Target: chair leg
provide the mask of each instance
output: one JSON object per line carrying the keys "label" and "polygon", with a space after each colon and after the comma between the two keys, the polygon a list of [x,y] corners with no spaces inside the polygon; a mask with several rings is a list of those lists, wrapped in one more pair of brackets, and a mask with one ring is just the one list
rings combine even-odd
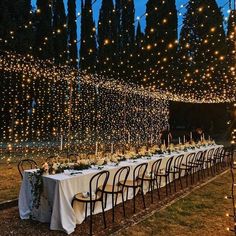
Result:
{"label": "chair leg", "polygon": [[186,180],[186,187],[188,187],[188,177],[189,173],[188,172],[190,171],[186,170],[185,174]]}
{"label": "chair leg", "polygon": [[92,218],[93,206],[92,202],[90,202],[90,235],[92,235]]}
{"label": "chair leg", "polygon": [[135,202],[136,199],[135,196],[136,198],[135,194],[136,196],[135,192],[136,188],[134,186],[133,188],[133,211],[135,214]]}
{"label": "chair leg", "polygon": [[101,201],[102,208],[103,218],[104,224],[104,228],[106,228],[106,220],[105,216],[104,205],[103,201]]}
{"label": "chair leg", "polygon": [[141,187],[141,193],[144,207],[144,209],[146,209],[145,198],[143,190],[143,184]]}
{"label": "chair leg", "polygon": [[129,187],[126,187],[126,202],[128,199],[128,195]]}
{"label": "chair leg", "polygon": [[176,188],[176,177],[175,179],[176,173],[174,171],[173,175],[174,189],[175,193],[177,189]]}
{"label": "chair leg", "polygon": [[85,221],[87,218],[87,201],[85,204]]}
{"label": "chair leg", "polygon": [[179,174],[178,178],[180,183],[181,189],[182,191],[183,187],[181,174],[181,170],[179,170]]}
{"label": "chair leg", "polygon": [[152,191],[150,192],[151,196],[151,203],[153,203],[153,190],[154,188],[152,178],[149,182],[149,191]]}
{"label": "chair leg", "polygon": [[171,186],[170,177],[170,173],[168,176],[168,184],[170,193],[171,195]]}
{"label": "chair leg", "polygon": [[112,193],[112,222],[114,223],[115,207],[114,206],[114,193]]}
{"label": "chair leg", "polygon": [[107,206],[107,193],[105,193],[105,209]]}
{"label": "chair leg", "polygon": [[124,193],[122,191],[122,200],[123,212],[124,218],[125,216],[125,208],[124,197]]}
{"label": "chair leg", "polygon": [[160,200],[160,191],[157,178],[156,179],[156,183],[158,195],[158,199]]}
{"label": "chair leg", "polygon": [[168,196],[168,185],[167,176],[165,176],[165,180],[166,188],[166,196]]}

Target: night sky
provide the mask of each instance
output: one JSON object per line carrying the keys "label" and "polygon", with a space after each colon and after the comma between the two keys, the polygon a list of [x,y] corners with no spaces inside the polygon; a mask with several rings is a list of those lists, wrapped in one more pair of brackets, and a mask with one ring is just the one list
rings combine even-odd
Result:
{"label": "night sky", "polygon": [[[139,16],[140,16],[144,13],[145,13],[146,8],[146,4],[147,0],[134,0],[135,4],[135,13],[136,17]],[[180,26],[178,29],[178,31],[180,31],[182,23],[182,16],[185,12],[185,7],[181,8],[181,5],[185,5],[188,1],[189,0],[176,0],[176,6],[179,11],[180,8],[179,16],[179,20],[178,25]],[[95,21],[97,25],[97,23],[99,12],[102,0],[97,0],[93,6],[94,18]],[[229,0],[216,0],[219,6],[227,5],[222,9],[222,13],[223,12],[225,17],[229,16],[228,15],[227,11],[228,9],[228,4],[226,4],[228,1]],[[81,4],[81,0],[78,0],[76,1],[77,5],[77,13],[81,11],[80,8]],[[144,31],[145,25],[145,17],[143,17],[140,21],[142,26],[142,30]],[[78,22],[78,40],[80,37],[80,19]],[[33,7],[35,4],[36,0],[32,0]],[[66,7],[67,9],[67,0],[64,0]]]}

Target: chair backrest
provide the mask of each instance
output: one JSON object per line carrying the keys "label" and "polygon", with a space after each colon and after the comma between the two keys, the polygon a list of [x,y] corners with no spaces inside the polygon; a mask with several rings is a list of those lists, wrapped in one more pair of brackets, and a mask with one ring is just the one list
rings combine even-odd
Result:
{"label": "chair backrest", "polygon": [[182,164],[184,155],[182,154],[183,155],[178,155],[178,156],[174,158],[174,165],[173,166],[177,168],[181,168],[180,167]]}
{"label": "chair backrest", "polygon": [[219,148],[216,148],[213,154],[213,157],[212,158],[216,159],[221,148],[222,147],[217,147]]}
{"label": "chair backrest", "polygon": [[214,155],[215,148],[211,148],[213,149],[207,150],[206,149],[205,154],[204,158],[209,161],[210,160],[213,158],[213,153]]}
{"label": "chair backrest", "polygon": [[36,162],[34,160],[30,159],[23,159],[19,161],[18,166],[18,170],[20,174],[21,178],[23,178],[23,174],[24,170],[37,168],[38,167]]}
{"label": "chair backrest", "polygon": [[89,192],[90,200],[91,202],[93,198],[92,193],[95,193],[96,200],[98,197],[98,195],[96,194],[99,189],[100,191],[101,189],[99,198],[101,198],[103,197],[103,193],[105,188],[108,181],[109,175],[110,174],[109,171],[104,171],[106,170],[99,172],[93,176],[90,180],[89,187]]}
{"label": "chair backrest", "polygon": [[151,176],[157,176],[159,171],[162,160],[163,159],[159,159],[154,162],[153,163],[151,169]]}
{"label": "chair backrest", "polygon": [[147,163],[144,163],[137,165],[134,170],[133,173],[133,181],[135,186],[135,180],[136,182],[137,178],[141,179],[141,184],[143,184],[145,173],[146,175],[146,172],[148,164]]}
{"label": "chair backrest", "polygon": [[204,152],[202,151],[198,151],[195,156],[195,160],[194,158],[195,163],[199,164],[199,162],[203,162]]}
{"label": "chair backrest", "polygon": [[189,153],[186,158],[185,164],[189,166],[190,166],[194,165],[192,163],[194,162],[195,158],[195,153]]}
{"label": "chair backrest", "polygon": [[168,159],[166,163],[165,172],[168,174],[169,173],[171,169],[171,165],[174,157],[173,156],[169,158]]}
{"label": "chair backrest", "polygon": [[114,192],[114,190],[118,183],[120,183],[122,180],[124,184],[120,185],[119,186],[119,190],[123,191],[124,186],[128,177],[130,171],[130,167],[129,166],[125,166],[120,168],[116,171],[116,172],[113,178],[112,192]]}

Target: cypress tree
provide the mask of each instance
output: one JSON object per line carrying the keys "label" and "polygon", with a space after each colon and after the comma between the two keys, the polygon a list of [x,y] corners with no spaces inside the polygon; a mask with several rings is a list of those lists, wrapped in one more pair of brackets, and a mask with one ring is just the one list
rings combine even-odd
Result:
{"label": "cypress tree", "polygon": [[116,29],[117,34],[116,39],[117,37],[117,47],[116,45],[119,61],[118,72],[117,74],[121,76],[124,79],[128,80],[132,77],[133,65],[133,55],[134,45],[135,35],[134,16],[135,12],[134,8],[134,4],[133,0],[125,1],[117,0],[116,3],[116,23],[117,31]]}
{"label": "cypress tree", "polygon": [[54,53],[53,52],[53,39],[52,34],[53,30],[52,25],[52,6],[50,2],[52,1],[48,0],[37,0],[36,4],[37,6],[36,14],[35,19],[36,35],[34,49],[36,55],[44,59],[53,58]]}
{"label": "cypress tree", "polygon": [[70,64],[76,67],[77,67],[78,56],[77,43],[77,33],[76,14],[76,0],[68,0],[68,39],[69,47],[68,45],[69,51],[69,58]]}
{"label": "cypress tree", "polygon": [[31,0],[19,0],[15,2],[16,4],[16,20],[17,24],[16,39],[16,50],[21,53],[24,53],[31,52],[33,45],[34,38],[33,31],[33,21],[32,23],[33,18],[31,2]]}
{"label": "cypress tree", "polygon": [[204,0],[195,1],[191,0],[188,4],[186,13],[184,17],[184,24],[180,34],[179,51],[180,56],[179,61],[181,72],[182,82],[189,88],[193,89],[193,93],[196,88],[206,92],[210,89],[211,90],[215,87],[219,86],[225,69],[224,66],[224,62],[226,54],[226,48],[225,35],[223,27],[223,17],[221,12],[217,5],[215,0],[204,1]]}
{"label": "cypress tree", "polygon": [[143,76],[143,69],[144,71],[143,64],[143,59],[144,55],[143,51],[144,47],[144,42],[145,36],[141,29],[141,27],[140,22],[138,22],[135,39],[134,59],[134,71],[135,71],[134,75],[133,82],[140,83],[142,82]]}
{"label": "cypress tree", "polygon": [[14,1],[1,0],[0,3],[0,8],[1,12],[0,17],[0,38],[2,39],[3,45],[3,49],[6,49],[15,51],[17,48],[17,42],[16,38],[19,24],[18,25],[17,13],[18,11],[17,6],[18,2]]}
{"label": "cypress tree", "polygon": [[115,15],[113,1],[111,0],[103,0],[102,5],[100,11],[98,25],[98,46],[99,44],[98,53],[98,59],[99,63],[98,67],[99,73],[107,75],[112,74],[112,70],[114,66],[114,60],[113,60],[115,52],[115,38],[116,34],[115,19]]}
{"label": "cypress tree", "polygon": [[228,20],[227,35],[227,61],[229,66],[231,67],[235,66],[235,57],[236,53],[235,42],[236,37],[235,33],[236,27],[236,10],[231,10]]}
{"label": "cypress tree", "polygon": [[58,63],[65,63],[67,59],[67,41],[66,18],[65,9],[64,5],[63,0],[54,0],[53,3],[53,32],[54,38],[53,36],[54,55],[55,61]]}
{"label": "cypress tree", "polygon": [[81,3],[81,33],[80,55],[80,66],[81,70],[85,70],[90,72],[94,72],[96,69],[96,59],[97,61],[96,54],[96,50],[97,52],[96,45],[96,39],[95,35],[96,31],[95,24],[93,20],[93,14],[91,0],[85,0],[85,4],[82,0]]}
{"label": "cypress tree", "polygon": [[147,67],[147,75],[149,80],[148,83],[154,84],[158,82],[169,83],[170,76],[169,72],[173,65],[174,59],[176,54],[177,44],[177,12],[175,2],[175,0],[170,0],[166,1],[162,0],[149,0],[146,5],[146,28],[145,32],[146,36],[146,47],[147,55],[146,59]]}

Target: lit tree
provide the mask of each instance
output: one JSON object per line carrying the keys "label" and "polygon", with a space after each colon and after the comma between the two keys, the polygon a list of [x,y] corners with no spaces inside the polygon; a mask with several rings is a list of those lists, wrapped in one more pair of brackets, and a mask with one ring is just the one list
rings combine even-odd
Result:
{"label": "lit tree", "polygon": [[37,0],[36,4],[37,6],[36,14],[35,19],[36,34],[35,41],[34,50],[36,55],[42,58],[53,58],[53,51],[52,22],[52,12],[51,7],[52,9],[51,1],[49,0]]}
{"label": "lit tree", "polygon": [[98,65],[98,69],[101,74],[111,74],[114,67],[114,55],[116,52],[115,48],[116,36],[115,12],[113,2],[112,0],[103,0],[102,5],[100,11],[98,25],[98,46],[99,44],[98,53],[98,59],[99,63]]}
{"label": "lit tree", "polygon": [[142,82],[143,78],[143,76],[145,68],[143,68],[144,48],[144,42],[145,36],[141,29],[141,27],[140,22],[138,22],[135,39],[134,57],[134,71],[135,71],[134,75],[133,82],[139,83]]}
{"label": "lit tree", "polygon": [[69,51],[69,56],[70,64],[76,67],[77,67],[78,63],[77,64],[78,59],[77,40],[77,33],[76,14],[76,0],[68,0],[68,36],[69,40],[68,38],[69,47],[68,45]]}
{"label": "lit tree", "polygon": [[53,37],[54,55],[55,61],[58,63],[65,63],[67,58],[67,33],[66,26],[67,28],[66,22],[66,18],[65,9],[64,5],[63,0],[53,0]]}
{"label": "lit tree", "polygon": [[181,76],[185,85],[190,86],[194,89],[201,87],[206,94],[207,90],[218,86],[224,74],[224,67],[226,52],[226,43],[223,25],[223,16],[215,1],[216,0],[203,1],[205,0],[195,1],[191,0],[188,4],[186,13],[184,17],[184,24],[180,34],[179,51],[179,61]]}
{"label": "lit tree", "polygon": [[134,4],[133,0],[125,1],[117,0],[116,3],[116,13],[117,41],[117,53],[119,62],[118,63],[118,74],[123,78],[127,77],[126,78],[127,81],[131,78],[133,67],[132,63],[134,46],[135,35],[134,16],[135,12],[134,8]]}
{"label": "lit tree", "polygon": [[[228,51],[227,52],[227,62],[228,62],[230,67],[234,67],[235,67],[236,53],[236,46],[235,42],[236,36],[236,10],[231,10],[228,21],[227,36]],[[231,69],[229,69],[233,74],[234,72],[233,68]]]}
{"label": "lit tree", "polygon": [[87,71],[94,72],[96,68],[96,50],[97,52],[96,45],[96,39],[95,35],[96,31],[95,24],[93,20],[93,14],[91,0],[85,0],[85,4],[82,0],[81,3],[81,32],[80,54],[80,66],[81,70],[85,70]]}
{"label": "lit tree", "polygon": [[150,84],[161,83],[159,82],[169,83],[170,75],[170,70],[173,66],[173,63],[175,58],[177,45],[177,12],[175,2],[175,0],[170,0],[166,1],[162,0],[149,0],[146,5],[146,28],[145,32],[146,38],[146,48],[147,79],[147,83]]}
{"label": "lit tree", "polygon": [[4,49],[8,49],[23,53],[27,53],[32,49],[33,39],[32,23],[31,0],[26,0],[10,1],[0,0],[0,9],[1,13],[0,18],[0,35],[1,43],[5,42],[3,46]]}

